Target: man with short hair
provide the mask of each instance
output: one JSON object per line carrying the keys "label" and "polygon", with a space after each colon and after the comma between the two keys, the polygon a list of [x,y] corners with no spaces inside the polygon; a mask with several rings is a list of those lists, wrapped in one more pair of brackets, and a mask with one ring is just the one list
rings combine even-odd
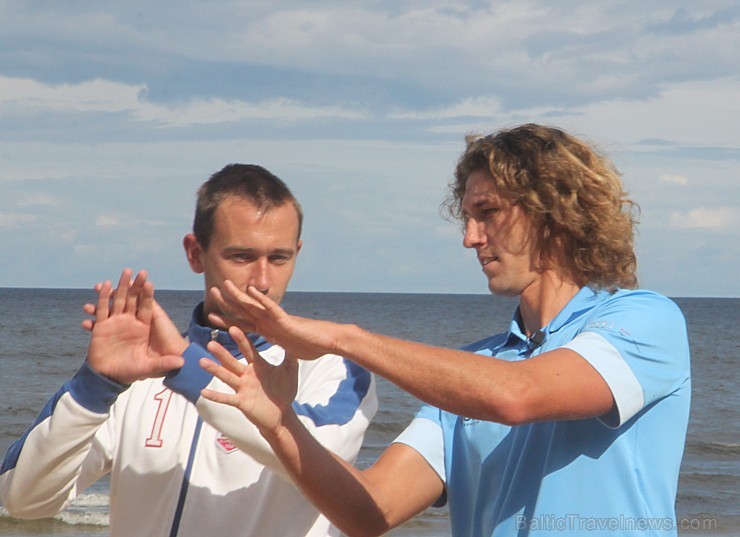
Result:
{"label": "man with short hair", "polygon": [[370,468],[360,472],[313,441],[288,404],[290,397],[264,397],[289,384],[292,374],[287,359],[281,375],[257,356],[236,326],[230,330],[251,365],[237,363],[215,343],[209,347],[223,365],[204,360],[201,365],[236,390],[235,395],[207,389],[206,398],[239,408],[259,428],[300,488],[327,516],[349,535],[380,535],[433,504],[448,503],[453,536],[615,536],[676,535],[675,498],[689,412],[690,390],[689,349],[684,318],[675,303],[653,292],[636,289],[636,260],[633,248],[633,204],[624,193],[619,175],[609,160],[578,139],[559,129],[531,124],[472,139],[459,160],[448,206],[464,225],[464,247],[474,249],[491,293],[520,298],[508,330],[455,351],[381,336],[355,327],[291,316],[250,286],[246,293],[227,282],[211,293],[230,318],[238,315],[263,336],[284,346],[289,357],[311,359],[330,349],[383,376],[427,403],[409,426]]}
{"label": "man with short hair", "polygon": [[[294,486],[278,459],[254,427],[239,411],[204,400],[199,392],[207,386],[222,390],[223,384],[200,368],[197,361],[208,354],[204,346],[216,340],[237,359],[242,357],[235,342],[208,319],[211,314],[223,314],[218,303],[209,295],[195,308],[185,340],[153,298],[153,287],[142,270],[131,283],[132,272],[126,269],[114,291],[110,282],[98,285],[98,304],[84,307],[95,319],[82,322],[92,332],[87,360],[79,372],[54,395],[29,431],[8,450],[0,476],[2,503],[11,515],[23,518],[47,517],[58,513],[80,493],[105,474],[110,474],[110,536],[202,537],[209,534],[229,535],[332,536],[340,533]],[[250,285],[279,304],[286,292],[301,245],[302,209],[282,180],[259,166],[232,164],[213,175],[200,189],[192,233],[185,235],[184,248],[192,271],[204,274],[206,288],[219,287],[228,279],[245,289]],[[377,408],[374,381],[366,370],[334,354],[298,366],[291,403],[303,424],[320,443],[350,462],[355,461],[366,429]],[[253,334],[249,339],[267,361],[277,364],[283,360],[284,350]]]}

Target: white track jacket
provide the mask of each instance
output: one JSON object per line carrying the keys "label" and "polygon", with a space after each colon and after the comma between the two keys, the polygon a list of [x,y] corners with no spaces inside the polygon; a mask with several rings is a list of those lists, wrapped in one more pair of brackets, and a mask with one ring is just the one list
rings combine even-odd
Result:
{"label": "white track jacket", "polygon": [[[110,537],[199,537],[221,535],[295,537],[336,535],[340,533],[293,486],[270,447],[239,410],[200,398],[201,388],[229,389],[198,366],[198,359],[210,356],[204,347],[214,337],[236,356],[241,356],[229,334],[199,325],[200,305],[195,311],[187,335],[191,343],[184,354],[186,366],[165,378],[144,380],[125,388],[99,375],[85,365],[50,400],[29,430],[8,450],[0,472],[0,492],[3,506],[13,517],[38,518],[56,515],[85,489],[106,474],[110,474]],[[352,463],[360,450],[365,431],[377,409],[374,379],[367,371],[339,356],[327,355],[316,361],[299,361],[299,383],[294,408],[304,424],[323,445]],[[267,360],[277,364],[284,355],[283,349],[253,336],[256,347]]]}

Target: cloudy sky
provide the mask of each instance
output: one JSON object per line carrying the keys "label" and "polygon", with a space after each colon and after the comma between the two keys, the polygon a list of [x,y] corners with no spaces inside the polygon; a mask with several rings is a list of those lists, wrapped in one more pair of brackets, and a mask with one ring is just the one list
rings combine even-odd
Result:
{"label": "cloudy sky", "polygon": [[740,296],[740,68],[740,5],[734,0],[559,1],[519,0],[312,1],[48,2],[0,0],[0,287],[86,287],[103,278],[114,278],[122,267],[147,268],[160,289],[199,289],[202,279],[188,271],[180,239],[190,229],[195,189],[212,173],[231,161],[260,163],[284,179],[299,197],[307,215],[303,249],[292,289],[307,291],[356,291],[485,293],[487,286],[472,253],[463,249],[458,225],[443,220],[438,211],[466,133],[485,133],[529,121],[558,125],[593,142],[613,158],[642,209],[638,245],[641,285],[674,296]]}

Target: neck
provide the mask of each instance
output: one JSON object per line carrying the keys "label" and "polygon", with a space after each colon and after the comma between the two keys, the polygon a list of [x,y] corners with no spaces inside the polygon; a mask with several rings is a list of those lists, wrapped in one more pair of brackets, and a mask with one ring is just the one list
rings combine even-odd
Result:
{"label": "neck", "polygon": [[574,282],[563,278],[553,271],[545,271],[536,283],[531,285],[521,293],[519,303],[521,315],[526,335],[530,335],[548,324],[578,292],[581,286]]}
{"label": "neck", "polygon": [[226,331],[223,327],[218,326],[211,322],[208,317],[209,313],[213,311],[218,313],[218,310],[210,309],[207,297],[201,308],[199,317],[197,320],[200,325],[204,327]]}

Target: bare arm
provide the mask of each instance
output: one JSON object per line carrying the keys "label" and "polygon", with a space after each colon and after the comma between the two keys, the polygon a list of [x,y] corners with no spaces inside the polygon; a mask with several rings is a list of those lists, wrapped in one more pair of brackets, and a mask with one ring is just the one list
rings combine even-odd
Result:
{"label": "bare arm", "polygon": [[202,360],[201,365],[232,388],[235,394],[204,390],[203,395],[207,399],[239,408],[256,426],[275,452],[297,486],[332,522],[349,535],[379,535],[407,520],[434,502],[443,492],[442,481],[419,453],[406,445],[395,444],[388,448],[372,467],[364,471],[360,471],[323,447],[304,426],[293,411],[290,403],[295,395],[296,361],[288,358],[279,366],[273,366],[263,361],[239,330],[232,328],[230,332],[250,361],[249,365],[243,365],[215,343],[208,347],[223,365],[219,366],[210,360]]}
{"label": "bare arm", "polygon": [[614,402],[610,389],[599,373],[581,356],[569,349],[557,349],[523,361],[512,362],[397,339],[372,333],[355,326],[312,320],[289,315],[267,297],[250,287],[248,296],[227,283],[221,298],[224,309],[246,319],[269,340],[278,343],[295,356],[310,359],[327,352],[339,354],[388,379],[425,402],[459,415],[514,425],[534,421],[558,419],[580,419],[603,415],[613,408]]}
{"label": "bare arm", "polygon": [[580,419],[603,415],[611,409],[614,403],[610,389],[599,373],[581,356],[569,349],[557,349],[526,360],[511,362],[471,353],[440,348],[374,334],[350,325],[336,325],[338,352],[391,381],[429,404],[459,415],[513,425],[535,421],[563,419]]}
{"label": "bare arm", "polygon": [[393,444],[385,450],[373,466],[363,471],[358,470],[321,446],[301,425],[292,414],[280,427],[270,432],[266,437],[304,495],[342,531],[351,536],[381,535],[411,518],[434,503],[443,494],[443,482],[418,452],[405,444]]}

